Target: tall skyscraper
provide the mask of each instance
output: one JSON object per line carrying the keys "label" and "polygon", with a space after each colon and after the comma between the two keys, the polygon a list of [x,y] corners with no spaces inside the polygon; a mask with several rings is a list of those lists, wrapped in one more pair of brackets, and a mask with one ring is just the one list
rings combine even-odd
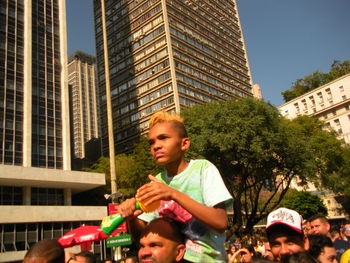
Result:
{"label": "tall skyscraper", "polygon": [[[128,151],[137,137],[148,130],[147,121],[153,112],[162,109],[179,112],[185,107],[217,100],[225,100],[230,98],[253,96],[252,82],[237,9],[236,1],[173,0],[125,1],[102,1],[104,8],[102,8],[101,0],[94,0],[94,5],[98,77],[101,97],[102,134],[104,151],[106,154],[108,147],[107,121],[106,114],[106,80],[110,80],[111,99],[116,153]],[[105,75],[104,41],[107,43],[109,76]],[[107,36],[104,40],[104,28]],[[103,18],[106,22],[104,27]]]}
{"label": "tall skyscraper", "polygon": [[73,145],[72,145],[75,158],[84,158],[86,157],[84,144],[95,138],[99,138],[99,119],[98,90],[96,86],[96,72],[95,67],[96,61],[95,57],[77,50],[75,53],[68,57],[68,81],[70,97],[72,125],[72,131],[71,135],[73,140]]}
{"label": "tall skyscraper", "polygon": [[65,0],[1,0],[0,5],[0,143],[0,262],[22,261],[25,252],[33,243],[46,238],[58,238],[66,232],[84,221],[100,220],[106,213],[106,207],[86,207],[72,206],[72,194],[91,189],[105,184],[105,179],[103,174],[77,172],[71,171],[67,69]]}

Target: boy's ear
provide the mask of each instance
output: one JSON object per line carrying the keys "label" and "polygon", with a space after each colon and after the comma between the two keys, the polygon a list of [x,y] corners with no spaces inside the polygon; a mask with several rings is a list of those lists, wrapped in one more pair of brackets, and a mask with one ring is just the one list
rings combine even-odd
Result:
{"label": "boy's ear", "polygon": [[183,151],[186,151],[190,146],[190,139],[186,137],[187,138],[183,138],[182,141],[182,145],[181,147]]}

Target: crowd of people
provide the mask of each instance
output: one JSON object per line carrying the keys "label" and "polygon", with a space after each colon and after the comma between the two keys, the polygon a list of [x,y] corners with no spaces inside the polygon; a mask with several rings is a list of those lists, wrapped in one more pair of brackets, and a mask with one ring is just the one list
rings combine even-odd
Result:
{"label": "crowd of people", "polygon": [[296,211],[285,208],[280,208],[268,215],[267,225],[265,230],[244,243],[237,241],[227,247],[228,255],[228,262],[243,262],[247,263],[254,262],[310,262],[333,263],[337,262],[350,263],[350,224],[346,224],[342,227],[336,226],[331,227],[326,217],[320,215],[316,215],[304,221],[301,216]]}
{"label": "crowd of people", "polygon": [[[349,263],[349,240],[345,241],[341,235],[345,233],[345,238],[350,238],[350,224],[345,225],[343,233],[332,228],[325,217],[315,217],[303,222],[301,216],[295,211],[284,208],[277,209],[268,215],[266,228],[264,232],[266,239],[262,239],[255,244],[244,244],[240,246],[231,246],[228,250],[228,257],[225,248],[225,232],[228,226],[226,209],[232,205],[233,199],[225,185],[217,168],[210,162],[206,160],[185,160],[185,153],[189,148],[191,143],[186,131],[183,119],[175,114],[171,114],[161,111],[152,116],[149,125],[148,141],[150,146],[150,151],[157,164],[164,166],[164,171],[155,176],[148,175],[151,182],[140,187],[135,198],[127,199],[118,206],[118,213],[127,220],[128,228],[134,239],[140,245],[137,258],[129,259],[141,263],[161,263],[192,262],[196,263],[273,262],[334,262]],[[53,255],[58,260],[32,261],[40,254],[47,256],[49,250],[36,247],[31,248],[24,259],[24,263],[35,262],[53,262],[61,263],[92,262],[86,254],[67,255],[62,262],[62,251],[59,246],[51,244],[55,249]],[[140,210],[135,208],[136,198],[147,205],[156,202],[160,202],[158,209],[150,213],[144,213]],[[38,246],[47,245],[39,242]]]}

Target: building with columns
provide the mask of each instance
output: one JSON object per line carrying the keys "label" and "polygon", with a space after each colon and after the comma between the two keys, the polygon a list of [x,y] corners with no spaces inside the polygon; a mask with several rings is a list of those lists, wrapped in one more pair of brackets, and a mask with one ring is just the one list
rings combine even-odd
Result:
{"label": "building with columns", "polygon": [[[169,112],[180,112],[184,107],[238,97],[253,97],[252,80],[239,18],[236,1],[170,0],[130,1],[124,0],[118,1],[94,0],[94,4],[98,81],[100,89],[103,152],[108,154],[107,101],[111,101],[113,129],[116,152],[128,152],[140,135],[147,133],[149,117],[156,111],[163,109]],[[110,85],[110,98],[106,89]]]}
{"label": "building with columns", "polygon": [[83,222],[99,221],[107,212],[106,207],[80,206],[72,206],[72,194],[95,188],[105,184],[105,176],[102,174],[71,171],[70,136],[67,70],[66,8],[64,0],[33,1],[29,0],[3,0],[0,5],[0,143],[0,262],[17,262],[22,260],[27,249],[37,241],[47,238],[58,238],[71,229],[77,227]]}

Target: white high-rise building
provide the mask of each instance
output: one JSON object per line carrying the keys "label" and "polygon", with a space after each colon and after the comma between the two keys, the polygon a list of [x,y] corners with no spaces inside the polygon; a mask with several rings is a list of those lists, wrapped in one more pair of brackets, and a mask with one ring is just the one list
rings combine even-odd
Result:
{"label": "white high-rise building", "polygon": [[[344,139],[346,144],[350,144],[350,74],[347,74],[333,81],[319,87],[305,94],[287,102],[278,107],[281,114],[287,118],[293,119],[300,115],[305,115],[314,116],[326,123],[329,128],[333,129],[337,132],[340,139]],[[333,193],[327,190],[316,189],[314,185],[308,184],[306,191],[314,192],[322,199],[328,210],[329,217],[332,219],[341,219],[346,217],[340,205],[336,200],[336,195]],[[292,187],[302,190],[300,187],[293,183]]]}
{"label": "white high-rise building", "polygon": [[339,137],[344,139],[347,144],[350,144],[350,74],[347,74],[333,81],[315,89],[305,94],[287,102],[278,107],[281,114],[287,118],[292,119],[300,115],[307,115],[314,116],[323,121],[331,128],[332,128],[338,133]]}

